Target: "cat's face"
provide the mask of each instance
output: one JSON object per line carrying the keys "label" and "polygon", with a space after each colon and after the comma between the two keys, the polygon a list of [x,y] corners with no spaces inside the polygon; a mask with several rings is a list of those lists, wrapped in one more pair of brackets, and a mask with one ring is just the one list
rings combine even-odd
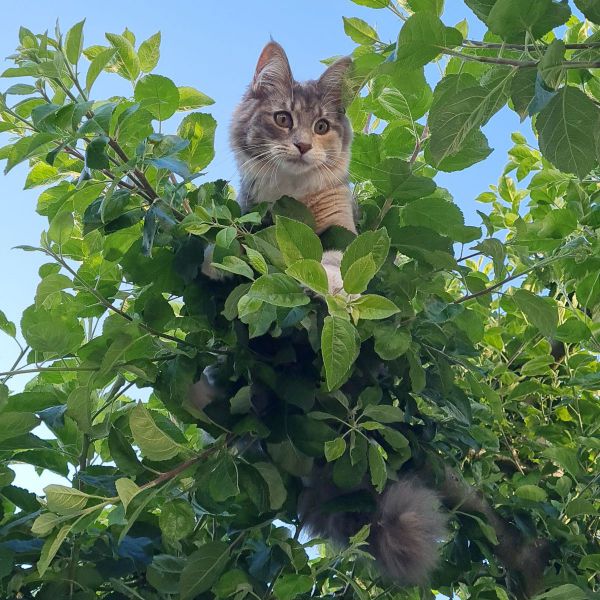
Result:
{"label": "cat's face", "polygon": [[332,187],[346,180],[352,132],[349,122],[344,113],[344,94],[345,76],[351,64],[349,57],[339,60],[328,68],[318,80],[301,83],[294,81],[285,52],[276,42],[269,42],[260,56],[253,81],[234,114],[231,131],[231,141],[243,177],[260,186],[261,181],[282,187],[281,192],[294,195],[286,186],[292,179],[310,187]]}

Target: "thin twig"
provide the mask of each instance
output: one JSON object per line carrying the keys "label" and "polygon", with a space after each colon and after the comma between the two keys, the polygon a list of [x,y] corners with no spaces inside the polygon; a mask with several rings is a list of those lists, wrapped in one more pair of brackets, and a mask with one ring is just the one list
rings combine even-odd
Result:
{"label": "thin twig", "polygon": [[[467,54],[447,48],[441,48],[442,53],[460,58],[464,60],[482,63],[494,64],[524,68],[537,68],[540,61],[536,60],[523,61],[515,59],[510,59],[497,57],[477,56]],[[600,61],[561,61],[560,66],[567,69],[576,68],[591,69],[596,68],[600,68]]]}
{"label": "thin twig", "polygon": [[[533,45],[501,43],[492,43],[467,39],[463,41],[462,46],[467,48],[472,47],[487,49],[503,49],[525,51],[534,46]],[[587,43],[568,43],[564,45],[566,50],[589,49],[600,48],[600,42],[589,42]]]}
{"label": "thin twig", "polygon": [[29,346],[24,346],[26,347],[22,348],[17,358],[8,372],[0,373],[3,377],[2,384],[5,384],[12,375],[12,373],[16,368],[21,360],[25,355],[29,349]]}

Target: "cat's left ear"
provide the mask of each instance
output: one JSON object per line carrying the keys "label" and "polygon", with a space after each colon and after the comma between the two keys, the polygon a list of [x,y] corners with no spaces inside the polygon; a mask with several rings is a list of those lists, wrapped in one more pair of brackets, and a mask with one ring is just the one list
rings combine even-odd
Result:
{"label": "cat's left ear", "polygon": [[352,59],[349,57],[344,57],[337,60],[327,68],[318,81],[318,85],[323,93],[323,97],[337,104],[339,108],[345,108],[350,102],[352,95],[352,87],[350,79],[350,73],[352,65]]}

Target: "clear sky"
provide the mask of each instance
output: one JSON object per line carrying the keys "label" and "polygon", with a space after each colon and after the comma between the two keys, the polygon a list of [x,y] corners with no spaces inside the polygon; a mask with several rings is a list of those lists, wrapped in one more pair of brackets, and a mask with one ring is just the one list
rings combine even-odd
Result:
{"label": "clear sky", "polygon": [[[70,0],[57,0],[51,3],[40,0],[22,0],[3,6],[0,24],[0,58],[10,55],[18,43],[18,29],[21,24],[36,33],[53,29],[57,17],[64,32],[75,22],[86,18],[85,45],[106,43],[104,32],[121,33],[126,26],[135,33],[139,42],[160,30],[162,34],[161,59],[155,72],[170,77],[178,85],[193,85],[216,100],[215,105],[207,108],[217,119],[216,158],[206,171],[210,180],[219,177],[235,181],[236,175],[231,153],[227,146],[227,128],[230,115],[244,88],[250,80],[260,50],[271,36],[286,48],[296,79],[316,78],[323,68],[320,59],[351,52],[355,44],[344,35],[342,16],[362,17],[375,27],[383,41],[394,41],[402,23],[390,11],[366,9],[347,0],[210,0],[107,0],[92,3]],[[0,296],[0,309],[18,323],[22,311],[32,302],[38,281],[37,268],[44,262],[41,256],[10,249],[19,244],[38,244],[41,231],[47,226],[46,220],[35,213],[35,202],[41,190],[22,190],[27,168],[22,165],[5,176],[0,175],[0,269],[3,283]],[[498,178],[506,159],[506,152],[511,145],[509,132],[520,129],[517,115],[505,109],[487,125],[485,131],[495,152],[485,161],[464,172],[438,176],[438,183],[451,190],[469,225],[480,225],[474,198]],[[472,38],[481,38],[483,26],[460,0],[446,0],[445,23],[451,26],[467,17]],[[98,81],[96,92],[98,98],[130,93],[129,84],[115,75],[104,74]],[[11,340],[0,332],[0,371],[8,370],[19,350]],[[11,388],[15,389],[25,384],[25,377],[10,381]],[[16,80],[0,80],[0,90],[5,89]],[[12,65],[8,60],[0,60],[0,70]],[[0,146],[7,142],[6,136],[0,136]]]}

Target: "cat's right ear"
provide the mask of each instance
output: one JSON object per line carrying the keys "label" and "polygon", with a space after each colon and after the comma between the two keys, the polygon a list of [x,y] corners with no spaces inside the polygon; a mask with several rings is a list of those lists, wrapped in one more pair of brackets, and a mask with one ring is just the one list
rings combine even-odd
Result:
{"label": "cat's right ear", "polygon": [[286,55],[281,45],[271,40],[264,48],[259,58],[251,86],[251,90],[254,94],[263,95],[278,93],[288,95],[292,93],[293,79],[289,63]]}

